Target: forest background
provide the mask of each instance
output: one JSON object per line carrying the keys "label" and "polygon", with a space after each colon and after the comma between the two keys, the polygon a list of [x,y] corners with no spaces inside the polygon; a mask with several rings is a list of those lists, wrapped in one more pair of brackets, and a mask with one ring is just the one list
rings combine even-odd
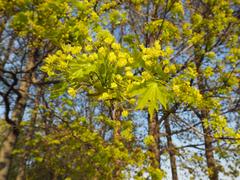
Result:
{"label": "forest background", "polygon": [[239,115],[240,91],[239,80],[240,46],[240,0],[234,0],[54,0],[0,0],[0,149],[0,179],[34,180],[41,179],[67,180],[128,179],[208,179],[212,180],[225,179],[236,179],[239,175],[240,127]]}

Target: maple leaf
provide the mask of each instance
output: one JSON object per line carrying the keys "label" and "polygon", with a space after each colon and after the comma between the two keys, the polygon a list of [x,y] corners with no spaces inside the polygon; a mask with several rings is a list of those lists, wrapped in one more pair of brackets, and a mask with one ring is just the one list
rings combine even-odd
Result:
{"label": "maple leaf", "polygon": [[168,95],[166,87],[156,82],[149,82],[144,85],[144,86],[142,85],[135,87],[130,91],[130,96],[138,96],[138,100],[136,109],[142,109],[146,107],[147,107],[150,114],[151,115],[153,115],[154,111],[158,109],[159,103],[166,109],[167,107],[167,99]]}

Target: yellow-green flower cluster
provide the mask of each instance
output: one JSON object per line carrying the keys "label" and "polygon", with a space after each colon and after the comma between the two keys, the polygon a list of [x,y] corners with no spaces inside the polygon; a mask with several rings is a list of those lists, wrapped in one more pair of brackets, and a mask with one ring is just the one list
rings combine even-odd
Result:
{"label": "yellow-green flower cluster", "polygon": [[196,87],[190,86],[190,82],[183,79],[178,78],[174,78],[172,84],[172,90],[174,94],[175,100],[182,102],[184,102],[193,106],[194,107],[202,107],[203,101],[203,97],[200,92]]}
{"label": "yellow-green flower cluster", "polygon": [[164,53],[161,49],[161,47],[159,41],[155,41],[153,47],[149,47],[149,48],[144,47],[144,45],[140,45],[140,47],[142,51],[142,58],[145,63],[146,66],[151,66],[157,63],[157,58],[162,57]]}

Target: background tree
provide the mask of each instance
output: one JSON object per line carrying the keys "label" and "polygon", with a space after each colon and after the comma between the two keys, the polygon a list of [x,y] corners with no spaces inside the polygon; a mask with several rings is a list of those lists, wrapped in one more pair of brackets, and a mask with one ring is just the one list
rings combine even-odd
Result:
{"label": "background tree", "polygon": [[[2,87],[1,94],[4,113],[2,117],[11,127],[8,135],[4,135],[1,148],[1,178],[3,179],[9,174],[8,179],[80,179],[128,179],[132,177],[136,179],[159,179],[166,178],[179,179],[183,176],[208,178],[214,180],[223,175],[230,177],[238,177],[237,162],[239,139],[239,69],[239,1],[208,0],[200,1],[159,0],[89,1],[66,0],[62,1],[42,0],[40,1],[0,1],[1,13],[1,48],[2,54],[0,74]],[[164,171],[169,165],[172,172]]]}

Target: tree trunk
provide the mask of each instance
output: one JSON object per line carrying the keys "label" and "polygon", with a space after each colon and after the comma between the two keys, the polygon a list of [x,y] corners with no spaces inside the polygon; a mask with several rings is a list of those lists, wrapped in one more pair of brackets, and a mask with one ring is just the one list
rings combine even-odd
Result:
{"label": "tree trunk", "polygon": [[[27,135],[29,139],[30,140],[34,138],[35,126],[37,120],[38,110],[40,102],[39,103],[42,92],[42,89],[38,89],[37,92],[36,97],[34,103],[34,108],[32,114],[31,113],[30,127],[28,135]],[[23,154],[20,158],[20,164],[18,169],[18,173],[16,179],[17,180],[22,180],[26,179],[26,171],[25,173],[26,165],[26,161],[29,154],[29,147],[26,147],[26,149]]]}
{"label": "tree trunk", "polygon": [[18,169],[18,173],[16,179],[17,180],[25,180],[25,155],[24,153],[23,158],[21,158],[21,160],[20,165]]}
{"label": "tree trunk", "polygon": [[[214,158],[214,150],[212,142],[214,140],[211,134],[211,128],[204,125],[204,120],[208,120],[209,116],[209,110],[204,109],[200,109],[197,115],[200,120],[201,121],[204,134],[205,151],[205,155],[207,163],[208,171],[208,175],[210,180],[218,180],[218,175],[219,171]],[[204,97],[206,87],[207,87],[202,70],[201,69],[201,64],[204,59],[204,55],[202,54],[197,54],[196,52],[196,59],[195,63],[197,71],[198,72],[197,83],[200,92]]]}
{"label": "tree trunk", "polygon": [[[121,141],[121,122],[120,120],[122,112],[122,109],[117,106],[117,105],[113,103],[115,102],[112,102],[110,110],[110,115],[112,120],[115,121],[115,125],[113,131],[113,141],[119,143],[117,142]],[[112,175],[114,179],[118,179],[119,178],[121,174],[121,168],[120,170],[121,162],[121,161],[117,159],[115,163],[116,166],[112,173]]]}
{"label": "tree trunk", "polygon": [[172,175],[172,180],[178,180],[177,170],[176,159],[175,154],[176,150],[172,140],[171,131],[171,129],[168,118],[169,117],[165,118],[164,123],[165,128],[167,136],[167,140],[168,150],[170,158],[170,162]]}
{"label": "tree trunk", "polygon": [[218,180],[218,170],[214,157],[214,148],[212,144],[213,140],[213,137],[211,135],[211,129],[209,127],[205,127],[203,121],[206,117],[206,112],[204,111],[202,111],[202,116],[203,116],[201,120],[202,121],[202,125],[204,134],[205,152],[205,155],[207,163],[208,171],[208,175],[210,180]]}
{"label": "tree trunk", "polygon": [[[209,116],[209,111],[205,110],[201,110],[200,113],[199,117],[201,121],[204,134],[205,151],[205,155],[207,163],[208,171],[208,175],[210,180],[218,180],[218,170],[214,157],[214,149],[212,143],[214,139],[213,138],[211,134],[211,128],[204,125],[204,120],[208,120]],[[204,94],[204,84],[202,78],[198,78],[198,84],[201,94]]]}
{"label": "tree trunk", "polygon": [[[207,163],[208,171],[208,175],[210,180],[218,180],[218,170],[214,157],[214,150],[213,145],[212,143],[214,139],[213,138],[211,134],[211,128],[204,125],[204,120],[208,120],[209,116],[209,111],[205,110],[201,110],[199,115],[197,116],[199,117],[201,121],[204,134],[205,153],[205,155]],[[203,89],[204,91],[204,86],[202,78],[198,78],[198,84],[201,94],[204,94]]]}
{"label": "tree trunk", "polygon": [[149,113],[148,116],[148,121],[149,135],[153,137],[154,139],[154,143],[149,147],[149,151],[153,153],[154,157],[154,158],[151,159],[151,166],[155,168],[159,168],[160,170],[160,147],[159,149],[160,140],[159,125],[157,112],[154,112],[153,116],[151,117]]}
{"label": "tree trunk", "polygon": [[31,70],[34,66],[35,62],[34,61],[36,57],[37,53],[37,50],[36,50],[32,52],[31,53],[26,63],[25,67],[22,71],[27,71],[29,72],[25,73],[21,80],[18,91],[19,92],[19,96],[16,102],[12,112],[12,116],[11,121],[15,123],[10,125],[12,125],[12,129],[2,146],[1,150],[0,151],[0,165],[1,163],[0,170],[0,179],[3,180],[7,178],[11,164],[11,155],[15,145],[17,141],[17,137],[19,132],[19,126],[22,120],[28,98],[28,92],[30,85],[32,74],[32,70]]}
{"label": "tree trunk", "polygon": [[2,145],[2,147],[0,153],[0,179],[3,180],[7,179],[9,169],[11,162],[11,153],[14,147],[16,142],[17,136],[12,129],[10,129],[6,139],[5,140]]}

